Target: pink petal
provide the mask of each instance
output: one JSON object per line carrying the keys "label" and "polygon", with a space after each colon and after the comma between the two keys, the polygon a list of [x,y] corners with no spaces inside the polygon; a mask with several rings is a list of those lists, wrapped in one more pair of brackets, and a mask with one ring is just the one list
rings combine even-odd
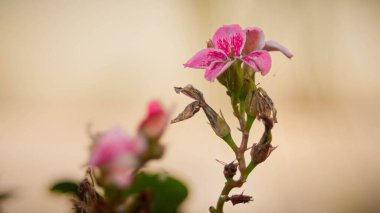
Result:
{"label": "pink petal", "polygon": [[169,116],[167,112],[166,112],[158,101],[153,101],[149,103],[148,107],[148,111],[147,115],[141,123],[139,127],[139,131],[144,135],[152,139],[153,139],[157,140],[162,134],[166,127],[168,123],[168,118]]}
{"label": "pink petal", "polygon": [[198,68],[206,68],[214,61],[226,60],[228,58],[227,57],[223,51],[217,49],[211,48],[206,48],[208,49],[203,49],[201,50],[192,57],[189,61],[184,64],[185,67]]}
{"label": "pink petal", "polygon": [[262,75],[266,75],[269,71],[271,67],[271,59],[270,55],[267,51],[263,50],[257,50],[259,51],[255,51],[245,56],[244,56],[242,60],[247,64],[255,71],[261,72]]}
{"label": "pink petal", "polygon": [[232,57],[231,48],[234,52],[234,55],[239,56],[241,55],[241,51],[245,42],[246,37],[245,33],[239,25],[235,24],[233,25],[225,25],[219,28],[215,33],[212,40],[215,47],[224,51],[227,55],[227,56]]}
{"label": "pink petal", "polygon": [[134,177],[133,172],[138,165],[138,159],[134,156],[126,155],[124,155],[119,157],[114,161],[111,163],[107,169],[107,176],[114,184],[120,188],[124,188],[130,185],[133,180]]}
{"label": "pink petal", "polygon": [[293,54],[286,48],[277,42],[273,40],[268,40],[270,41],[266,41],[264,48],[264,50],[271,51],[279,51],[283,53],[286,57],[291,58],[293,57]]}
{"label": "pink petal", "polygon": [[118,157],[125,154],[130,155],[137,155],[143,152],[145,148],[145,142],[140,138],[131,138],[125,134],[122,130],[118,128],[114,128],[104,133],[97,142],[94,147],[92,151],[90,161],[90,165],[95,166],[104,166],[111,163]]}
{"label": "pink petal", "polygon": [[210,66],[210,67],[206,69],[205,76],[206,79],[210,81],[213,81],[227,69],[236,61],[234,59],[233,61],[225,62],[221,61],[213,62]]}
{"label": "pink petal", "polygon": [[133,180],[133,173],[134,169],[133,168],[129,168],[127,169],[122,169],[118,171],[115,170],[111,175],[111,181],[119,188],[125,188],[131,184]]}
{"label": "pink petal", "polygon": [[260,28],[256,27],[249,27],[244,30],[246,34],[246,40],[245,45],[243,50],[243,54],[248,54],[252,52],[252,51],[259,50],[263,49],[265,44],[265,37],[263,32]]}

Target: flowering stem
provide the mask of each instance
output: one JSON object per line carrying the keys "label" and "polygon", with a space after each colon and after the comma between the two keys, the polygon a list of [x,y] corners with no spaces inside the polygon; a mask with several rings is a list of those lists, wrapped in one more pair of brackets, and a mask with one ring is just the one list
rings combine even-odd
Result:
{"label": "flowering stem", "polygon": [[238,107],[233,107],[234,109],[235,115],[238,119],[240,124],[240,128],[242,131],[242,139],[239,149],[233,141],[231,135],[228,135],[228,137],[223,138],[234,151],[239,165],[240,177],[238,180],[234,180],[231,178],[226,180],[226,182],[218,199],[216,207],[217,208],[211,207],[210,210],[211,213],[223,213],[223,208],[227,198],[230,192],[233,188],[239,188],[245,183],[248,176],[250,174],[257,164],[250,162],[247,168],[245,160],[244,154],[247,149],[247,147],[249,136],[249,132],[256,117],[247,115],[247,122],[241,115],[239,111],[235,110]]}
{"label": "flowering stem", "polygon": [[[223,213],[224,204],[227,200],[229,194],[233,188],[240,188],[246,181],[249,175],[257,165],[257,164],[252,161],[246,167],[246,162],[244,154],[247,150],[248,143],[250,131],[256,116],[252,116],[245,112],[245,100],[237,98],[232,92],[231,95],[231,102],[233,110],[235,116],[238,120],[240,125],[240,129],[242,133],[242,137],[240,147],[238,148],[232,139],[231,134],[223,138],[227,143],[234,151],[238,162],[238,166],[240,174],[240,177],[237,181],[232,178],[226,178],[226,181],[217,202],[216,208],[212,207],[210,209],[210,213]],[[253,73],[252,80],[252,89],[256,90],[255,80],[255,76]]]}

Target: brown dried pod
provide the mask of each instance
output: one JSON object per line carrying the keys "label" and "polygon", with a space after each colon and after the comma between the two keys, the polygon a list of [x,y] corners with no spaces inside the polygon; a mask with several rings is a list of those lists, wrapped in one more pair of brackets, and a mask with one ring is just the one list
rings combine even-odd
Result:
{"label": "brown dried pod", "polygon": [[254,116],[258,116],[259,119],[263,117],[270,118],[275,123],[277,123],[277,111],[272,100],[268,95],[263,88],[259,87],[254,91],[250,91],[246,98],[245,104],[246,112],[251,115]]}
{"label": "brown dried pod", "polygon": [[235,205],[241,203],[247,203],[251,201],[253,201],[252,196],[246,195],[243,194],[243,191],[242,194],[237,195],[232,195],[231,197],[227,197],[226,201],[231,201],[233,205]]}
{"label": "brown dried pod", "polygon": [[239,163],[235,163],[235,161],[232,162],[227,164],[227,163],[224,162],[217,159],[217,161],[223,165],[224,165],[224,168],[223,173],[226,178],[232,178],[236,175],[238,164]]}
{"label": "brown dried pod", "polygon": [[259,164],[265,161],[270,155],[277,147],[278,146],[274,147],[270,144],[258,144],[254,143],[251,150],[250,155],[251,153],[251,159],[255,164]]}
{"label": "brown dried pod", "polygon": [[199,101],[194,101],[185,107],[185,108],[177,117],[172,120],[171,119],[171,123],[174,123],[182,121],[190,118],[194,116],[200,109],[200,105]]}

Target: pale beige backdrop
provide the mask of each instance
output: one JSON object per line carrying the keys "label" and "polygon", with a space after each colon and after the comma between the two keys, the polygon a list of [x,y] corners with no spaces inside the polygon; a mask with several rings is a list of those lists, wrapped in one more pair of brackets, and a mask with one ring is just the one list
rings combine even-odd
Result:
{"label": "pale beige backdrop", "polygon": [[[289,48],[296,55],[291,61],[277,53],[273,53],[273,69],[269,75],[258,80],[271,96],[277,105],[279,122],[274,131],[274,144],[280,145],[268,161],[258,167],[241,191],[254,196],[255,202],[233,208],[228,203],[225,212],[290,213],[380,212],[380,164],[379,124],[380,118],[379,50],[380,42],[380,1],[289,0],[225,1],[219,0],[175,1],[106,1],[0,0],[0,190],[12,189],[15,196],[5,204],[5,213],[70,212],[68,199],[50,194],[47,189],[54,180],[61,177],[82,178],[88,154],[89,141],[85,133],[85,125],[91,121],[99,131],[119,124],[132,134],[144,113],[146,103],[152,99],[160,99],[168,107],[174,107],[178,113],[190,100],[173,92],[172,86],[192,83],[203,91],[211,106],[221,109],[230,123],[235,123],[222,85],[205,81],[202,70],[183,69],[182,64],[197,51],[205,46],[205,42],[220,25],[238,23],[244,26],[258,25],[265,31],[267,39],[275,39]],[[232,161],[233,157],[223,142],[216,137],[207,124],[205,116],[200,114],[193,119],[170,127],[163,138],[168,149],[164,160],[150,165],[150,169],[174,173],[190,184],[191,194],[184,206],[184,212],[194,213],[205,212],[215,202],[223,184],[222,167],[214,160]],[[254,140],[259,137],[261,126],[257,124]]]}

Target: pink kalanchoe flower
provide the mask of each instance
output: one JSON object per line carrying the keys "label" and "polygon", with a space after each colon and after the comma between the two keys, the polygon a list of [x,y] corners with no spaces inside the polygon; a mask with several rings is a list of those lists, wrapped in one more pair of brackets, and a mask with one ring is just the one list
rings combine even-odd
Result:
{"label": "pink kalanchoe flower", "polygon": [[93,148],[91,155],[89,164],[94,167],[101,168],[105,173],[107,181],[108,180],[114,184],[119,187],[125,187],[129,185],[133,179],[132,173],[138,165],[138,159],[140,155],[145,151],[146,147],[146,142],[144,138],[139,136],[134,138],[127,136],[122,130],[118,128],[114,128],[102,134],[101,136]]}
{"label": "pink kalanchoe flower", "polygon": [[226,70],[237,60],[241,60],[248,65],[254,70],[261,73],[262,75],[266,75],[269,71],[271,67],[271,58],[268,52],[274,50],[283,52],[286,56],[290,58],[293,56],[286,48],[274,41],[265,42],[264,38],[264,34],[260,28],[255,27],[251,27],[244,30],[238,25],[234,24],[235,25],[225,25],[219,28],[215,33],[212,39],[208,43],[208,48],[201,50],[192,57],[184,66],[193,68],[206,69],[205,76],[206,79],[212,81],[220,75]]}
{"label": "pink kalanchoe flower", "polygon": [[161,105],[158,101],[153,101],[149,103],[148,107],[148,111],[146,116],[139,126],[139,132],[142,132],[141,133],[149,138],[154,139],[156,140],[160,138],[166,127],[168,123],[169,116],[168,113]]}
{"label": "pink kalanchoe flower", "polygon": [[90,160],[90,165],[98,167],[111,163],[120,156],[127,155],[139,155],[145,150],[146,146],[145,141],[141,137],[133,138],[126,135],[122,129],[118,128],[114,128],[102,134],[99,140],[95,145],[92,152]]}

